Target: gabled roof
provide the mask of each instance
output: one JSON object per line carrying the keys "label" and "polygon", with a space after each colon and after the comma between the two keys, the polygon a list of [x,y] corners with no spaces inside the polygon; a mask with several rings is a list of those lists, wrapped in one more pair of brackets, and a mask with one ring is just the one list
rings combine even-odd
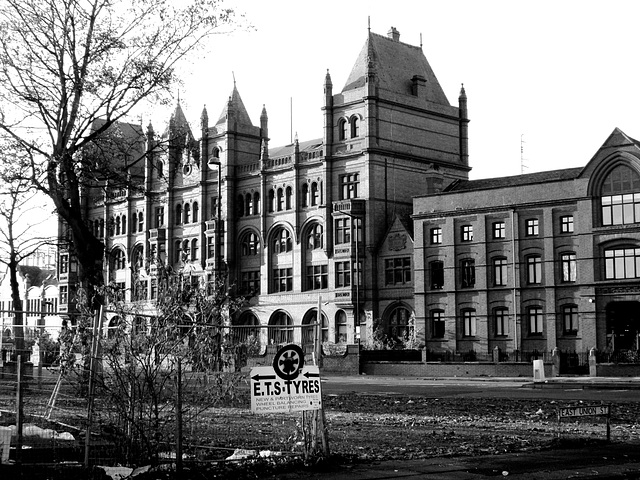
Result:
{"label": "gabled roof", "polygon": [[216,121],[216,126],[224,123],[227,119],[230,107],[233,109],[234,115],[237,122],[242,125],[253,126],[253,125],[245,107],[235,84],[234,82],[234,86],[228,101],[225,105],[217,122]]}
{"label": "gabled roof", "polygon": [[514,187],[551,182],[560,181],[573,180],[577,178],[582,170],[582,167],[572,168],[539,172],[529,174],[473,180],[459,180],[454,182],[445,189],[444,193],[452,193],[477,190],[495,189],[509,187]]}
{"label": "gabled roof", "polygon": [[445,94],[440,85],[421,48],[403,43],[397,40],[369,32],[368,37],[355,63],[343,89],[343,92],[364,86],[367,72],[367,68],[372,68],[377,76],[379,88],[406,95],[411,94],[412,78],[417,75],[423,77],[426,81],[426,100],[438,104],[450,106]]}
{"label": "gabled roof", "polygon": [[[293,143],[287,145],[276,147],[269,149],[269,158],[275,158],[292,154],[295,148],[295,144]],[[321,138],[300,142],[299,143],[299,151],[301,152],[314,151],[318,149],[322,148],[323,143],[323,139]]]}

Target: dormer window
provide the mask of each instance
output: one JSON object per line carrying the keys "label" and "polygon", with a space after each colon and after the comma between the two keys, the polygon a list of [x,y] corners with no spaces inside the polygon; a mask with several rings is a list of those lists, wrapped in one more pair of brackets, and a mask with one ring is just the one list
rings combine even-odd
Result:
{"label": "dormer window", "polygon": [[613,169],[605,179],[602,185],[601,192],[601,203],[602,225],[616,225],[640,223],[640,176],[638,172],[626,165],[619,165]]}

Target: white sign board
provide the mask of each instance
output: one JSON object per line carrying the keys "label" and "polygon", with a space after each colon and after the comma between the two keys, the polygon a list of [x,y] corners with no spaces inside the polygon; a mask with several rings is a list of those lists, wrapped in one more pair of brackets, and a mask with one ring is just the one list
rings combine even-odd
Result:
{"label": "white sign board", "polygon": [[296,411],[317,410],[321,408],[321,387],[319,370],[318,366],[304,366],[296,378],[289,380],[285,380],[276,375],[274,367],[254,367],[250,374],[251,407],[252,413],[288,413]]}
{"label": "white sign board", "polygon": [[593,416],[602,416],[610,414],[610,410],[609,405],[594,405],[592,406],[566,407],[560,407],[558,411],[559,417],[570,417]]}

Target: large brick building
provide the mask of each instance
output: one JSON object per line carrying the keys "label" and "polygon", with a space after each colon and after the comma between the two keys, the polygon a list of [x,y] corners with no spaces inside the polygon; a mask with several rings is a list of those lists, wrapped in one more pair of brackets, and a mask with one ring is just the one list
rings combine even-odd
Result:
{"label": "large brick building", "polygon": [[566,351],[584,351],[594,347],[600,350],[637,350],[639,346],[640,319],[640,144],[616,128],[585,167],[550,171],[519,176],[467,181],[455,181],[414,199],[415,257],[415,321],[429,350],[487,353],[498,347],[504,352],[560,349]]}
{"label": "large brick building", "polygon": [[[179,103],[164,134],[157,136],[150,124],[144,135],[141,128],[127,126],[123,135],[140,140],[134,151],[147,151],[143,166],[131,170],[131,178],[138,181],[137,188],[118,189],[106,187],[85,192],[86,219],[106,246],[108,280],[124,288],[128,299],[153,299],[157,292],[153,266],[143,262],[147,256],[160,256],[168,264],[205,281],[223,268],[241,292],[253,294],[245,308],[232,320],[239,324],[277,325],[266,342],[301,341],[301,330],[290,326],[308,324],[315,318],[319,295],[324,303],[324,341],[355,342],[361,322],[370,327],[379,319],[395,334],[404,331],[414,312],[413,243],[410,219],[413,197],[468,176],[466,95],[462,89],[457,106],[450,105],[421,48],[400,42],[398,30],[392,28],[386,37],[369,32],[365,43],[342,90],[336,93],[328,71],[324,80],[324,131],[315,138],[275,148],[269,145],[267,108],[262,108],[258,125],[254,125],[235,85],[219,117],[211,122],[205,108],[198,126],[189,125]],[[77,280],[72,258],[62,251],[60,261],[63,309]]]}

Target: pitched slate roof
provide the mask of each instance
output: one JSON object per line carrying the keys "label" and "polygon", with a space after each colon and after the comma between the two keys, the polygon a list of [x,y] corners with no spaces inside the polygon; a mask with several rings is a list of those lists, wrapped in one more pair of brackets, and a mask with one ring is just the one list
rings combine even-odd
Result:
{"label": "pitched slate roof", "polygon": [[242,125],[253,126],[253,125],[245,107],[235,84],[234,85],[230,98],[230,102],[226,102],[216,125],[220,125],[226,121],[230,105],[234,109],[236,121]]}
{"label": "pitched slate roof", "polygon": [[472,180],[463,180],[455,181],[443,191],[447,193],[453,193],[467,191],[495,189],[509,187],[513,187],[536,184],[540,184],[559,181],[573,180],[577,178],[584,167],[575,167],[566,169],[547,171],[521,175]]}
{"label": "pitched slate roof", "polygon": [[[293,154],[294,150],[294,143],[287,145],[276,147],[269,149],[269,158],[275,158],[288,155]],[[299,148],[300,152],[313,151],[322,148],[323,142],[323,138],[299,142]]]}
{"label": "pitched slate roof", "polygon": [[372,67],[377,75],[379,88],[407,95],[411,95],[412,83],[412,78],[416,75],[422,76],[426,81],[426,100],[438,104],[450,106],[445,94],[440,85],[421,48],[370,32],[366,41],[355,63],[343,89],[343,92],[364,86],[368,64]]}

